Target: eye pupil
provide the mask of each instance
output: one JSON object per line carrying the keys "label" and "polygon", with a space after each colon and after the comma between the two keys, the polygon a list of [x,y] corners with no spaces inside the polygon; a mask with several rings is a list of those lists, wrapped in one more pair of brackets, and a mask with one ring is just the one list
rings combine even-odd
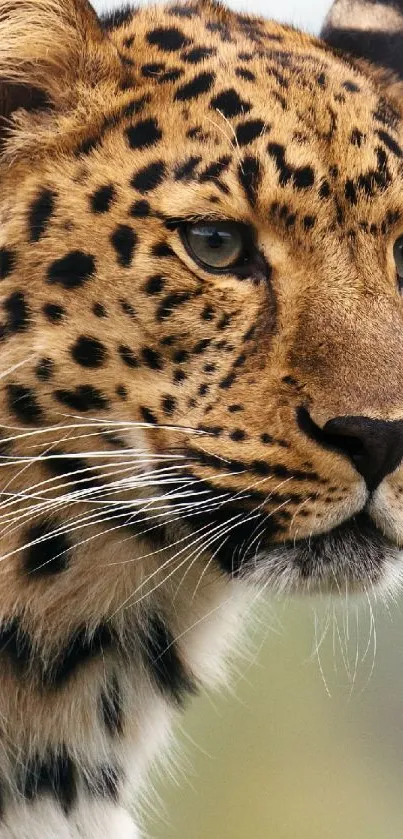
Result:
{"label": "eye pupil", "polygon": [[214,271],[234,271],[246,262],[249,254],[247,246],[245,229],[242,225],[229,221],[205,222],[186,223],[181,232],[183,242],[190,256],[206,269]]}

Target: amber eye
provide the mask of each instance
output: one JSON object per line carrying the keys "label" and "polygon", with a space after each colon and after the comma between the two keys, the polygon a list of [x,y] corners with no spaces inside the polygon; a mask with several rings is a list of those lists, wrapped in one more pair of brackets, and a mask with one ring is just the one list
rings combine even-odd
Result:
{"label": "amber eye", "polygon": [[400,289],[403,290],[403,234],[395,241],[393,252],[396,266],[397,270],[398,280]]}
{"label": "amber eye", "polygon": [[233,270],[244,265],[249,256],[249,251],[246,232],[242,225],[232,222],[221,221],[215,222],[206,222],[186,223],[182,229],[182,238],[188,252],[201,266],[214,271],[220,271]]}

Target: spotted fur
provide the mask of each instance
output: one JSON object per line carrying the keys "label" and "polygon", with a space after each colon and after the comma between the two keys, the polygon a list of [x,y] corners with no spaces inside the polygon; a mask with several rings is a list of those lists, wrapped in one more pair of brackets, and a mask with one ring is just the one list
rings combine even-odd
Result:
{"label": "spotted fur", "polygon": [[[0,839],[129,839],[138,836],[131,813],[151,759],[163,750],[176,714],[200,687],[218,682],[247,608],[260,586],[275,592],[389,589],[401,578],[403,417],[402,282],[395,243],[403,233],[402,51],[381,50],[382,43],[401,43],[403,30],[400,4],[336,1],[320,40],[264,19],[236,14],[208,0],[136,10],[129,5],[100,19],[85,0],[0,0],[0,73],[1,489],[0,638]],[[194,257],[183,236],[184,226],[201,220],[237,222],[249,240],[249,258],[226,272],[210,271]]]}

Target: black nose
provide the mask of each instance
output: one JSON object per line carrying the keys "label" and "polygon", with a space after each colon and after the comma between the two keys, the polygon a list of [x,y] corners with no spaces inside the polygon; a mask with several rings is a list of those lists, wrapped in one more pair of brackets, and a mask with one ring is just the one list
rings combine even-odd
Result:
{"label": "black nose", "polygon": [[329,420],[322,429],[315,424],[305,409],[300,409],[298,419],[301,428],[325,447],[335,449],[349,458],[358,472],[362,475],[370,491],[374,491],[386,476],[395,470],[403,459],[403,420],[387,421],[373,419],[363,416],[342,416]]}

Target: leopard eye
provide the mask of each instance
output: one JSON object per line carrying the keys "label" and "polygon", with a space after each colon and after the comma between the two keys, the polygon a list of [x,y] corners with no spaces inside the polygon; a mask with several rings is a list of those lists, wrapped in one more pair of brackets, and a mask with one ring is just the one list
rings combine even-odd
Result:
{"label": "leopard eye", "polygon": [[244,227],[234,222],[218,221],[187,223],[182,227],[182,238],[189,255],[203,267],[215,271],[235,270],[245,264],[250,254],[248,246],[246,231]]}
{"label": "leopard eye", "polygon": [[403,234],[395,242],[393,250],[394,258],[397,270],[398,280],[399,286],[402,291],[403,289]]}

